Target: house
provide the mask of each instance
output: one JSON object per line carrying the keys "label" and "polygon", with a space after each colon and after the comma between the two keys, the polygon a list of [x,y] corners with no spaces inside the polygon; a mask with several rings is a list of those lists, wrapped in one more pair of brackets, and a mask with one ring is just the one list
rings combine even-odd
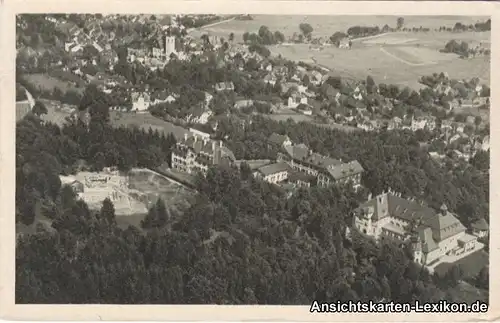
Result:
{"label": "house", "polygon": [[393,119],[389,120],[387,127],[387,130],[391,130],[398,129],[401,127],[403,121],[402,119],[398,117],[394,117]]}
{"label": "house", "polygon": [[338,44],[338,48],[343,49],[351,49],[352,43],[352,42],[348,37],[344,37],[346,38],[341,39]]}
{"label": "house", "polygon": [[289,145],[284,147],[284,153],[278,153],[278,161],[283,161],[289,164],[294,170],[315,176],[317,179],[317,184],[324,187],[340,183],[346,183],[351,182],[355,188],[360,185],[361,175],[364,171],[360,164],[356,161],[352,161],[348,163],[344,163],[341,161],[312,152],[308,147],[303,144],[298,145]]}
{"label": "house", "polygon": [[184,139],[177,142],[172,152],[171,162],[172,168],[178,171],[193,174],[199,172],[205,175],[209,167],[216,165],[230,165],[234,164],[235,158],[231,150],[224,146],[222,141],[217,141],[195,135],[190,137],[186,133]]}
{"label": "house", "polygon": [[320,85],[322,81],[323,75],[319,72],[315,70],[314,70],[309,73],[309,79],[312,84],[316,85]]}
{"label": "house", "polygon": [[267,74],[263,79],[264,83],[269,84],[273,86],[276,84],[277,80],[276,76],[272,74]]}
{"label": "house", "polygon": [[131,96],[132,104],[132,111],[141,112],[146,112],[151,104],[151,103],[149,94],[145,93],[132,92]]}
{"label": "house", "polygon": [[433,209],[415,201],[403,198],[400,194],[389,191],[381,194],[372,199],[370,195],[368,201],[359,206],[353,213],[353,227],[358,231],[374,238],[378,241],[387,239],[400,242],[411,243],[413,251],[413,260],[417,263],[425,266],[437,262],[446,255],[452,256],[457,260],[467,253],[468,254],[483,247],[481,243],[477,242],[477,237],[466,233],[466,229],[453,213],[448,211],[447,207],[443,204],[438,212]]}
{"label": "house", "polygon": [[254,101],[250,99],[243,99],[241,100],[237,100],[234,105],[234,108],[239,109],[252,106],[254,103]]}
{"label": "house", "polygon": [[275,133],[274,133],[269,137],[268,141],[269,139],[270,144],[275,145],[279,147],[283,147],[292,145],[292,141],[290,139],[287,135],[282,135]]}
{"label": "house", "polygon": [[79,194],[84,192],[84,184],[76,179],[74,176],[66,176],[60,175],[59,178],[60,178],[61,184],[62,186],[67,185],[71,187],[73,189],[74,193]]}
{"label": "house", "polygon": [[289,172],[292,171],[291,167],[287,164],[283,162],[280,162],[272,164],[263,166],[259,168],[253,173],[256,178],[260,178],[263,180],[273,184],[277,184],[286,180],[287,180]]}
{"label": "house", "polygon": [[272,63],[267,60],[263,60],[260,65],[260,67],[261,69],[266,71],[271,72],[273,71],[273,67]]}
{"label": "house", "polygon": [[304,104],[307,105],[308,103],[308,98],[304,95],[302,95],[297,93],[293,93],[288,99],[288,100],[287,104],[288,108],[297,108],[300,104]]}
{"label": "house", "polygon": [[435,118],[431,117],[412,117],[411,124],[411,129],[412,131],[416,131],[420,129],[423,129],[434,130],[436,126],[436,123]]}
{"label": "house", "polygon": [[484,218],[481,218],[481,219],[471,224],[472,232],[473,235],[479,238],[483,238],[487,236],[489,232],[489,226],[487,222],[486,222]]}
{"label": "house", "polygon": [[219,92],[226,91],[234,91],[235,87],[233,82],[220,82],[216,84],[215,83],[214,89],[215,87],[215,91]]}
{"label": "house", "polygon": [[196,109],[186,117],[186,121],[192,123],[206,124],[211,116],[213,116],[213,112],[210,110]]}
{"label": "house", "polygon": [[451,120],[442,120],[441,125],[441,129],[444,130],[452,130],[453,128],[453,121]]}
{"label": "house", "polygon": [[287,76],[289,71],[288,72],[288,67],[284,66],[285,65],[282,65],[278,66],[274,66],[272,70],[272,73],[277,77],[285,77]]}
{"label": "house", "polygon": [[205,92],[205,98],[203,106],[205,109],[208,108],[213,98],[213,95],[207,92]]}

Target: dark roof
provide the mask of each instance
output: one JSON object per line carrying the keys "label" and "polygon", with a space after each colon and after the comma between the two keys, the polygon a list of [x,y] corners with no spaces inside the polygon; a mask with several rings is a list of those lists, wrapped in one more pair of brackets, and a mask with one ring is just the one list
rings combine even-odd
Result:
{"label": "dark roof", "polygon": [[287,164],[282,162],[271,164],[260,167],[257,171],[258,171],[265,176],[285,171],[290,171],[291,167]]}
{"label": "dark roof", "polygon": [[485,220],[486,219],[482,218],[481,219],[475,222],[471,225],[472,227],[473,228],[478,230],[485,231],[489,229],[489,225],[488,224]]}
{"label": "dark roof", "polygon": [[315,153],[309,150],[307,146],[303,144],[298,144],[300,145],[295,145],[284,147],[288,155],[295,160],[299,161],[302,163],[306,163],[319,169],[320,170],[326,171],[328,166],[338,165],[342,163],[338,160]]}
{"label": "dark roof", "polygon": [[430,218],[426,219],[424,224],[428,226],[432,229],[433,233],[433,238],[437,241],[441,241],[452,236],[465,231],[466,229],[462,224],[452,213],[448,211],[444,205],[439,213]]}
{"label": "dark roof", "polygon": [[358,161],[355,160],[350,162],[337,165],[328,167],[328,170],[332,177],[337,180],[350,176],[361,173],[364,171],[363,167],[360,165]]}
{"label": "dark roof", "polygon": [[316,178],[316,177],[303,172],[293,172],[288,176],[288,180],[291,182],[295,182],[299,181],[312,183],[310,182],[313,182]]}

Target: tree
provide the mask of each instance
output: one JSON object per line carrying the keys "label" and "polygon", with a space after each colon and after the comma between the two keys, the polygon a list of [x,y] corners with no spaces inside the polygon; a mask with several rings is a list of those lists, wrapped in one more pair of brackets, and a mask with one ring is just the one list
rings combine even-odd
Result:
{"label": "tree", "polygon": [[302,33],[304,37],[309,38],[312,32],[313,32],[313,28],[310,24],[306,23],[301,23],[299,26],[299,28]]}
{"label": "tree", "polygon": [[403,17],[398,17],[397,20],[397,29],[399,30],[403,28],[404,27],[404,23],[405,21]]}
{"label": "tree", "polygon": [[230,33],[228,38],[229,42],[233,42],[234,38],[234,33],[232,32]]}
{"label": "tree", "polygon": [[105,221],[108,225],[114,225],[116,222],[115,208],[110,198],[106,198],[102,203],[102,206],[100,212],[100,217],[101,221]]}
{"label": "tree", "polygon": [[38,100],[35,103],[35,104],[32,109],[32,111],[35,115],[40,116],[43,114],[47,114],[48,112],[48,111],[44,103]]}
{"label": "tree", "polygon": [[369,76],[371,75],[367,76],[366,85],[367,91],[369,94],[373,94],[375,89],[375,82],[371,76]]}

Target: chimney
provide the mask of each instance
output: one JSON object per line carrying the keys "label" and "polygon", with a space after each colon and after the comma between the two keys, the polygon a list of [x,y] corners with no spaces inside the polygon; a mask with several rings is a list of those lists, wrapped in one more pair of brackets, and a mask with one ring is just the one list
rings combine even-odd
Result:
{"label": "chimney", "polygon": [[223,146],[223,144],[222,139],[219,143],[219,147],[222,148]]}
{"label": "chimney", "polygon": [[188,138],[188,134],[186,132],[184,135],[184,139],[186,142]]}
{"label": "chimney", "polygon": [[197,142],[198,137],[195,135],[194,138],[194,142]]}

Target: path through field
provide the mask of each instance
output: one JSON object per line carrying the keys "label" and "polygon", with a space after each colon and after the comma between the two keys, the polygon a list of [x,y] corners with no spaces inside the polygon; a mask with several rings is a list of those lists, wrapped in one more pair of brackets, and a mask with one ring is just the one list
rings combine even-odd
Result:
{"label": "path through field", "polygon": [[405,64],[412,66],[422,66],[436,64],[436,62],[417,63],[412,63],[405,60],[387,51],[384,47],[380,47],[380,50],[387,55]]}

